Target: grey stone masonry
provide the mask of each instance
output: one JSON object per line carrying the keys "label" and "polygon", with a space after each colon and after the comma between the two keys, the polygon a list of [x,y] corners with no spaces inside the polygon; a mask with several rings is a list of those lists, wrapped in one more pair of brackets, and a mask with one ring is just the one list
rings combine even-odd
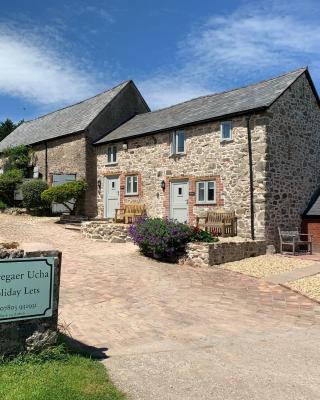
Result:
{"label": "grey stone masonry", "polygon": [[237,261],[242,259],[266,254],[266,242],[262,240],[258,240],[254,241],[250,240],[245,240],[230,239],[229,241],[225,241],[213,243],[188,243],[186,251],[186,256],[183,261],[187,264],[194,266],[207,267],[229,262]]}
{"label": "grey stone masonry", "polygon": [[265,236],[268,242],[278,241],[277,226],[289,230],[296,227],[300,227],[302,214],[306,208],[313,194],[318,188],[320,184],[320,113],[319,106],[307,79],[302,75],[270,108],[265,115],[267,147],[264,183],[265,187]]}
{"label": "grey stone masonry", "polygon": [[104,241],[112,243],[124,243],[132,241],[128,234],[128,230],[129,226],[125,224],[116,224],[110,223],[106,221],[90,221],[81,223],[81,231],[83,235],[87,238],[91,239]]}
{"label": "grey stone masonry", "polygon": [[61,252],[54,250],[37,250],[31,247],[27,250],[23,250],[18,247],[14,249],[6,249],[3,245],[0,248],[0,258],[4,259],[17,258],[54,257],[55,261],[55,274],[53,294],[53,316],[45,318],[38,318],[21,321],[0,323],[0,355],[9,355],[22,353],[28,351],[37,351],[55,343],[57,339],[58,309],[59,299],[60,274],[61,266]]}
{"label": "grey stone masonry", "polygon": [[[188,180],[190,196],[188,200],[189,212],[189,223],[194,224],[197,216],[201,216],[208,210],[224,208],[231,211],[235,211],[238,218],[238,232],[241,236],[250,237],[250,200],[247,132],[245,117],[232,118],[233,136],[232,141],[222,141],[220,134],[220,121],[195,125],[184,129],[186,138],[186,153],[172,157],[170,140],[172,132],[164,132],[128,140],[128,150],[124,150],[121,142],[116,144],[118,153],[116,165],[107,165],[107,145],[100,145],[97,149],[97,158],[98,178],[101,183],[101,187],[98,191],[98,213],[100,217],[104,217],[105,197],[105,176],[120,176],[120,209],[126,203],[145,203],[147,214],[152,217],[170,217],[170,183],[175,180],[180,179]],[[256,199],[256,224],[262,236],[264,232],[263,228],[264,204],[260,199],[264,199],[264,173],[266,146],[264,119],[257,115],[252,120],[252,134],[254,142],[254,154],[253,167],[255,171]],[[195,194],[197,181],[214,180],[216,184],[216,204],[197,204]],[[135,196],[127,196],[125,192],[125,176],[132,174],[137,174],[139,178],[139,193]],[[161,181],[165,181],[165,191],[161,187]]]}

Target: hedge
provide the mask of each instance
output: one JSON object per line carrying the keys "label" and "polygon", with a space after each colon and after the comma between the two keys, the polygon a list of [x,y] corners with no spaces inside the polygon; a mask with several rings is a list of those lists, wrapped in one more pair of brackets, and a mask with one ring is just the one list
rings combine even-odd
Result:
{"label": "hedge", "polygon": [[16,187],[16,185],[22,182],[22,171],[21,171],[17,169],[12,169],[0,175],[0,200],[8,206],[13,206],[14,204],[14,191]]}
{"label": "hedge", "polygon": [[33,209],[42,208],[46,206],[46,203],[43,202],[41,198],[41,194],[44,190],[48,189],[48,186],[46,182],[38,179],[35,180],[25,181],[22,186],[23,204],[28,210]]}

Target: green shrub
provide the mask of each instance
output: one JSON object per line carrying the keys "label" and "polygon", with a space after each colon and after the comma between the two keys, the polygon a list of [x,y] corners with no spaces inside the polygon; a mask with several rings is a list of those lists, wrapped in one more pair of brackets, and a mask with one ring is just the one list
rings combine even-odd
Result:
{"label": "green shrub", "polygon": [[203,230],[198,227],[193,227],[192,233],[190,239],[190,241],[195,242],[214,242],[219,241],[217,232],[215,233],[211,233]]}
{"label": "green shrub", "polygon": [[2,211],[6,209],[7,207],[7,206],[1,199],[0,202],[0,210]]}
{"label": "green shrub", "polygon": [[0,200],[9,206],[12,206],[14,203],[14,191],[16,187],[16,185],[22,182],[22,171],[21,171],[17,169],[14,169],[7,171],[0,175]]}
{"label": "green shrub", "polygon": [[4,168],[5,172],[18,169],[22,172],[23,177],[27,177],[30,163],[33,152],[31,148],[25,145],[21,145],[12,148],[8,148],[3,151],[3,154],[6,158]]}
{"label": "green shrub", "polygon": [[[41,198],[44,203],[50,204],[54,202],[62,204],[69,210],[71,214],[76,213],[78,209],[79,203],[83,196],[87,188],[87,183],[83,180],[78,180],[80,181],[68,182],[58,186],[52,187],[46,190],[41,194]],[[73,205],[70,204],[71,201]]]}
{"label": "green shrub", "polygon": [[47,204],[43,202],[41,198],[41,194],[44,190],[48,189],[48,185],[45,181],[39,180],[35,180],[25,181],[22,186],[23,204],[28,210],[33,209],[39,208],[43,208]]}

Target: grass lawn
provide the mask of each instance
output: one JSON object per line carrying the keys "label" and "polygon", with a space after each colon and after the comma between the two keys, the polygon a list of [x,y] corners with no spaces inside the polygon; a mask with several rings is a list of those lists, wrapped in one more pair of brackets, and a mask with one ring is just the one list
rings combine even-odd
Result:
{"label": "grass lawn", "polygon": [[53,352],[53,355],[47,352],[37,356],[29,356],[19,357],[9,361],[5,361],[0,364],[0,400],[124,400],[125,396],[119,391],[115,387],[110,381],[102,364],[97,361],[75,354],[67,354],[59,350]]}

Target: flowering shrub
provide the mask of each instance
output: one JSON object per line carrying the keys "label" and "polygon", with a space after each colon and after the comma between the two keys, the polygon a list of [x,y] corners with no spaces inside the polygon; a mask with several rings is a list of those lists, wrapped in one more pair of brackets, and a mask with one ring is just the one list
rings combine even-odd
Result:
{"label": "flowering shrub", "polygon": [[179,256],[183,254],[187,243],[193,241],[214,241],[219,239],[213,237],[212,235],[197,228],[190,227],[189,225],[166,219],[156,218],[141,217],[138,221],[129,227],[129,234],[132,238],[135,244],[137,244],[144,255],[158,259],[176,260]]}
{"label": "flowering shrub", "polygon": [[218,236],[218,233],[216,232],[211,233],[203,230],[198,227],[193,227],[192,232],[190,239],[190,241],[195,242],[215,242],[219,240],[217,236]]}

